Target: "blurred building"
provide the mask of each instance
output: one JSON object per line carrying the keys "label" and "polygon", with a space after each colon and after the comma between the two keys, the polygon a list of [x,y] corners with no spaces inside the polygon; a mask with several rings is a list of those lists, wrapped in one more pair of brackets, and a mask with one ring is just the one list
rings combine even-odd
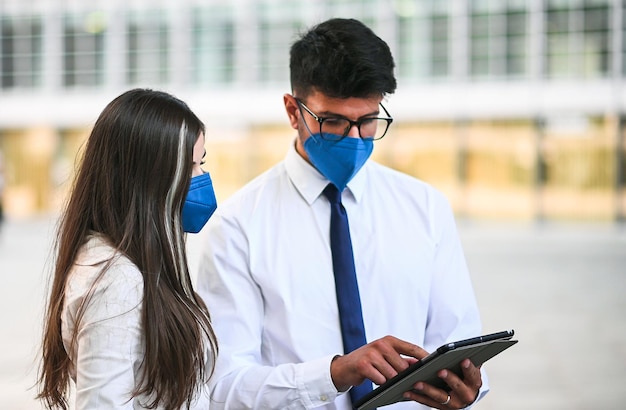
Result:
{"label": "blurred building", "polygon": [[98,114],[111,99],[130,87],[143,86],[167,90],[186,100],[207,124],[208,163],[223,197],[282,158],[292,136],[282,106],[282,94],[289,92],[288,47],[302,29],[330,17],[355,17],[365,22],[390,45],[395,55],[399,88],[386,104],[396,122],[375,150],[376,160],[424,179],[446,192],[459,214],[480,217],[607,219],[623,220],[626,203],[624,192],[624,117],[626,93],[622,86],[626,70],[626,0],[233,0],[227,2],[219,0],[0,0],[0,148],[5,154],[6,187],[4,201],[7,214],[20,215],[58,209],[81,144]]}

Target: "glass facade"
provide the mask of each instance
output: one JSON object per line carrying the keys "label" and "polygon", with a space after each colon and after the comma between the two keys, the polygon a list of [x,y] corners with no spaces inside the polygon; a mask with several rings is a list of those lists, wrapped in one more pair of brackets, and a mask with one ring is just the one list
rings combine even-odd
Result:
{"label": "glass facade", "polygon": [[15,214],[56,207],[65,189],[59,169],[68,169],[90,125],[111,96],[135,86],[166,89],[186,100],[206,119],[209,160],[225,196],[281,158],[294,132],[285,121],[281,95],[289,89],[289,47],[303,29],[331,17],[352,17],[365,22],[390,45],[395,59],[398,90],[385,105],[396,120],[376,150],[377,161],[433,183],[449,195],[455,210],[466,215],[508,215],[563,216],[626,219],[624,133],[626,118],[621,81],[626,73],[626,0],[230,0],[131,0],[127,2],[64,0],[0,0],[0,149],[5,155],[9,172],[5,208]]}
{"label": "glass facade", "polygon": [[449,2],[443,2],[430,0],[417,2],[409,1],[399,1],[395,3],[394,17],[396,29],[397,51],[394,56],[398,69],[398,76],[409,82],[436,81],[448,77],[452,71],[452,48],[451,17]]}
{"label": "glass facade", "polygon": [[[0,49],[2,73],[0,84],[1,89],[34,89],[45,86],[42,70],[51,70],[49,83],[68,88],[85,87],[105,87],[112,82],[121,85],[149,84],[160,85],[178,81],[189,87],[244,84],[269,85],[285,82],[288,72],[288,47],[300,30],[328,16],[356,16],[379,32],[392,34],[388,41],[394,51],[400,79],[408,83],[438,82],[453,78],[474,81],[514,81],[531,77],[531,61],[539,62],[541,77],[548,79],[590,79],[611,77],[615,51],[625,74],[626,29],[621,19],[612,18],[618,8],[626,9],[626,1],[606,0],[546,0],[535,2],[520,0],[463,0],[453,1],[421,0],[372,0],[364,1],[344,0],[315,3],[284,1],[249,1],[244,10],[231,2],[182,3],[176,13],[161,6],[117,10],[97,8],[61,11],[60,25],[56,14],[33,10],[10,13],[0,9]],[[530,48],[532,38],[537,38],[540,47]],[[619,43],[614,42],[614,34],[621,37]],[[621,45],[620,50],[614,50],[615,43]]]}
{"label": "glass facade", "polygon": [[546,4],[544,13],[546,32],[546,76],[550,78],[591,78],[604,77],[610,74],[611,62],[611,4],[606,0],[565,1],[561,0],[549,0]]}
{"label": "glass facade", "polygon": [[305,24],[298,17],[297,3],[289,1],[263,3],[258,4],[257,15],[257,24],[258,30],[257,41],[254,47],[258,52],[258,70],[255,76],[258,82],[262,84],[280,84],[289,78],[289,56],[288,51],[291,44],[295,39],[295,35],[304,28]]}
{"label": "glass facade", "polygon": [[481,1],[472,3],[469,14],[470,26],[470,68],[471,78],[479,79],[524,78],[528,73],[528,34],[529,22],[527,6],[527,2],[513,1]]}
{"label": "glass facade", "polygon": [[42,30],[42,17],[34,15],[10,17],[0,15],[0,48],[1,52],[0,63],[1,72],[0,85],[1,89],[26,89],[39,87],[42,83],[42,51],[43,47]]}
{"label": "glass facade", "polygon": [[97,87],[103,85],[104,73],[104,34],[105,30],[102,14],[97,12],[90,13],[65,14],[63,23],[63,85],[68,88],[77,87]]}
{"label": "glass facade", "polygon": [[192,17],[192,42],[191,57],[192,82],[198,85],[221,84],[228,85],[234,81],[235,53],[235,26],[231,11],[227,6],[217,5],[210,7],[194,7]]}
{"label": "glass facade", "polygon": [[[451,46],[450,31],[450,16],[445,7],[437,6],[430,11],[428,18],[430,29],[430,41],[429,70],[427,76],[435,78],[447,76],[450,72]],[[444,1],[439,4],[446,4]],[[406,40],[411,41],[411,39]]]}
{"label": "glass facade", "polygon": [[141,83],[158,84],[167,84],[170,78],[170,62],[168,58],[170,52],[172,52],[168,35],[171,28],[167,23],[165,11],[160,10],[151,10],[147,11],[134,11],[128,15],[126,36],[127,54],[127,83],[132,85]]}

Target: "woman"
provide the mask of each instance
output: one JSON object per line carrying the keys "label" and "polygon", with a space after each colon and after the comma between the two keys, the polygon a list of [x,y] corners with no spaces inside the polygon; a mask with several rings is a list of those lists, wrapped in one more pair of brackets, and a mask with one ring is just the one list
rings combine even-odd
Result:
{"label": "woman", "polygon": [[59,226],[54,274],[45,323],[39,397],[48,408],[68,408],[70,379],[76,383],[76,409],[203,408],[208,407],[208,395],[205,384],[212,371],[217,348],[207,309],[192,287],[185,252],[184,231],[198,232],[215,209],[216,203],[209,174],[200,168],[204,154],[204,125],[185,103],[166,93],[143,89],[133,89],[119,96],[106,107],[96,122],[87,142],[82,162]]}

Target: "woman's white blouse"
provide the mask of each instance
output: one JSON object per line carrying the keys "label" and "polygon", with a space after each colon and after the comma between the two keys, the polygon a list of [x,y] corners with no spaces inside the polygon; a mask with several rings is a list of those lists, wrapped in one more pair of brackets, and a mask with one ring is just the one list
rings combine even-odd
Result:
{"label": "woman's white blouse", "polygon": [[[144,342],[141,322],[143,290],[143,278],[137,267],[124,256],[116,254],[110,266],[94,286],[94,282],[114,254],[114,250],[100,237],[93,235],[80,251],[68,279],[62,315],[62,333],[64,345],[71,361],[71,375],[76,384],[75,409],[143,409],[149,397],[130,397],[140,378],[140,368],[144,354]],[[193,404],[192,408],[208,408],[208,392],[203,391]],[[84,303],[86,307],[81,318],[77,315]],[[73,346],[71,341],[75,331],[77,336]]]}

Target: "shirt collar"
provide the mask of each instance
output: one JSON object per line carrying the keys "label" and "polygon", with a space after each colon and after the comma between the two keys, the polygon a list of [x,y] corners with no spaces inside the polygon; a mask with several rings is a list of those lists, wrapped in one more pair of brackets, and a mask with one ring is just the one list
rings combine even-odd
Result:
{"label": "shirt collar", "polygon": [[[285,161],[286,170],[290,179],[302,197],[306,200],[309,205],[313,203],[320,195],[329,182],[314,166],[301,157],[295,148],[295,140],[289,148]],[[368,160],[352,179],[348,182],[346,190],[354,200],[358,203],[362,198],[366,183],[367,176]]]}

